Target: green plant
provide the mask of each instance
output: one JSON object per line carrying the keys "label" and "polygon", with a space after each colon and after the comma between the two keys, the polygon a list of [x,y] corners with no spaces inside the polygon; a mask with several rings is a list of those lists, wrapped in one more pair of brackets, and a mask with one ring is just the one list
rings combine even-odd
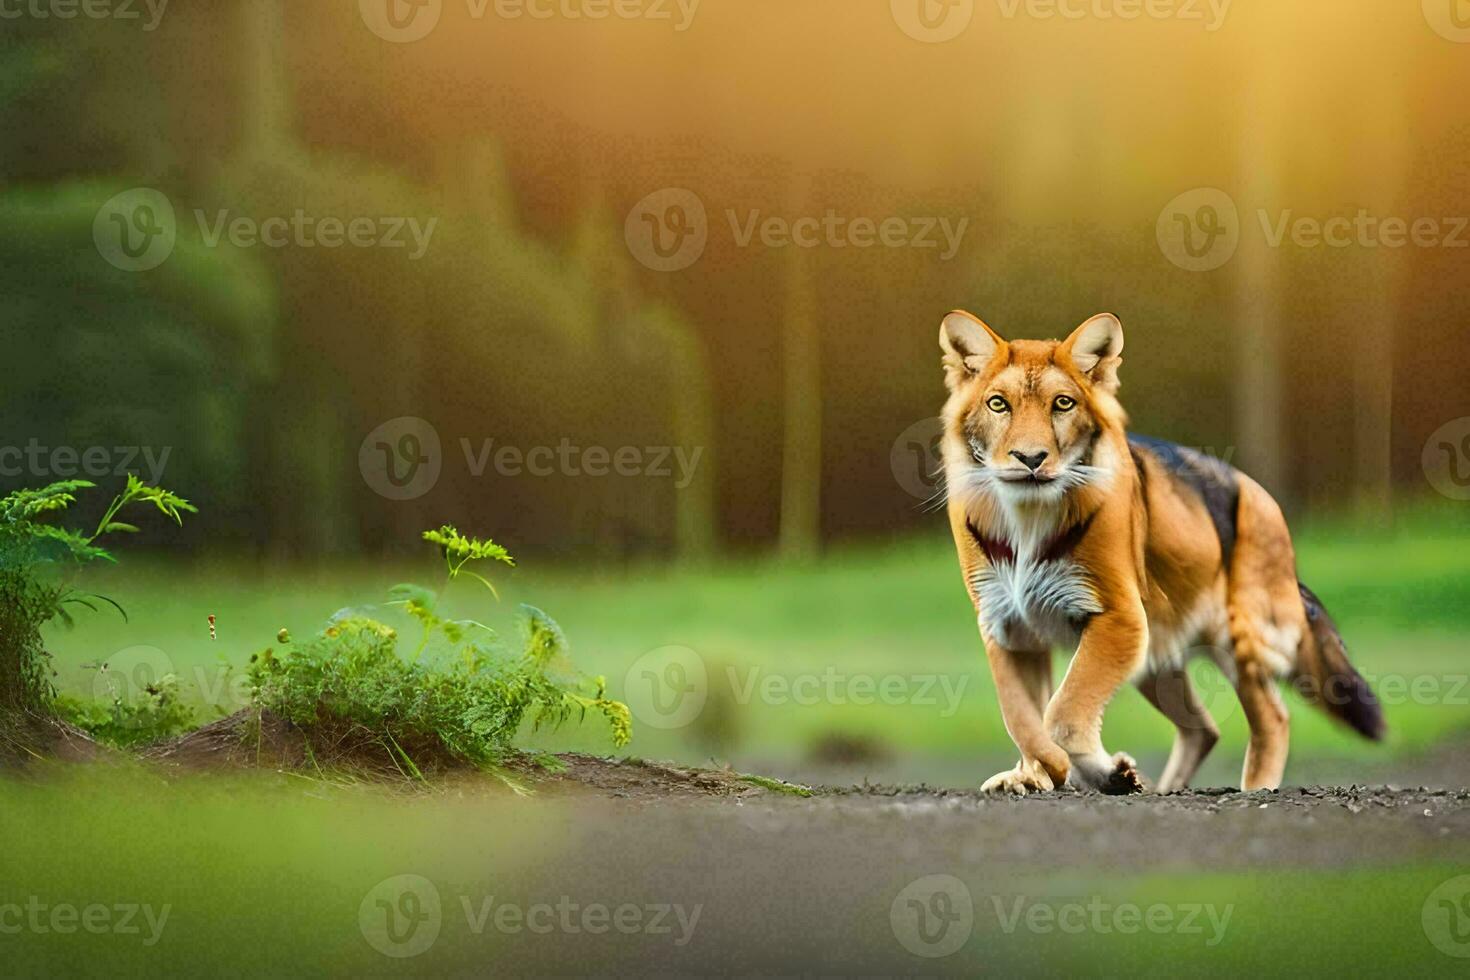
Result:
{"label": "green plant", "polygon": [[146,686],[140,697],[129,701],[115,696],[110,702],[80,698],[64,694],[58,696],[54,702],[57,713],[66,721],[82,729],[98,741],[120,748],[136,747],[156,743],[183,733],[194,727],[194,711],[180,700],[177,677],[169,674]]}
{"label": "green plant", "polygon": [[109,534],[138,532],[137,526],[118,520],[120,512],[134,504],[150,504],[180,525],[183,513],[196,511],[186,499],[129,474],[124,490],[114,498],[91,534],[47,522],[75,503],[77,492],[96,486],[87,480],[60,481],[38,489],[22,489],[0,498],[0,713],[48,714],[56,695],[41,629],[54,618],[71,625],[71,607],[77,605],[96,610],[99,603],[111,605],[126,617],[120,605],[109,598],[76,588],[73,583],[80,567],[95,560],[114,561],[112,554],[97,542]]}
{"label": "green plant", "polygon": [[468,537],[447,526],[425,533],[423,539],[440,547],[446,560],[447,580],[438,592],[406,583],[392,587],[389,605],[400,607],[421,624],[422,635],[408,656],[400,655],[398,631],[377,619],[352,610],[337,614],[319,634],[299,645],[284,635],[278,638],[285,651],[266,650],[252,658],[249,670],[254,707],[286,717],[316,746],[312,755],[349,745],[377,744],[407,777],[422,778],[421,760],[448,758],[492,768],[505,759],[523,722],[530,718],[534,726],[559,726],[574,715],[599,714],[609,723],[614,745],[625,745],[632,734],[628,707],[606,697],[603,679],[582,680],[565,660],[565,637],[553,620],[535,607],[522,606],[523,639],[519,654],[504,655],[494,630],[474,620],[444,618],[436,611],[443,591],[463,574],[495,591],[489,580],[465,567],[480,560],[513,565],[513,559],[495,542]]}

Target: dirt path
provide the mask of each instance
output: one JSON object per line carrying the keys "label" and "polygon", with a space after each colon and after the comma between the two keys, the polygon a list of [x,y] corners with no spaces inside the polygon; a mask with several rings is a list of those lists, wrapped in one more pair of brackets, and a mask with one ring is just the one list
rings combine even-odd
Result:
{"label": "dirt path", "polygon": [[[693,974],[1155,975],[1341,975],[1345,959],[1362,971],[1443,970],[1457,965],[1420,925],[1436,889],[1470,871],[1470,791],[1372,788],[1302,788],[1271,792],[1200,791],[1166,796],[1109,797],[1068,792],[1021,799],[980,796],[976,791],[882,788],[828,791],[805,799],[681,768],[578,758],[567,775],[548,781],[530,806],[565,845],[553,861],[466,887],[529,902],[564,895],[574,902],[645,901],[700,912],[701,920],[688,947],[646,938],[616,943],[573,934],[550,945],[519,934],[494,937],[496,967],[531,973],[623,972]],[[471,970],[483,945],[464,929],[442,949],[437,968]],[[1177,934],[1132,936],[1114,925],[1135,912],[1171,917]],[[1187,915],[1217,915],[1218,935],[1183,928]],[[940,916],[957,923],[953,949],[935,939]],[[1054,923],[1069,916],[1086,926],[1076,935]]]}
{"label": "dirt path", "polygon": [[[405,835],[395,822],[353,854],[366,868],[320,905],[332,913],[304,944],[326,941],[350,975],[812,975],[1082,975],[1295,976],[1448,972],[1470,948],[1459,914],[1470,920],[1470,800],[1463,744],[1393,766],[1406,779],[1431,774],[1450,786],[1298,787],[1255,793],[1208,789],[1164,796],[1109,797],[1066,791],[1024,798],[981,796],[975,787],[820,787],[810,795],[732,771],[570,754],[556,773],[526,761],[511,774],[536,792],[516,796],[502,780],[460,767],[437,771],[427,788],[379,764],[391,807],[438,812],[431,834]],[[250,751],[241,751],[238,725],[220,724],[148,754],[166,781],[188,782],[194,770],[281,769],[314,796],[293,732],[273,722]],[[422,948],[411,947],[395,910],[433,924]],[[322,792],[314,805],[347,807],[375,788]],[[288,903],[258,911],[286,936],[297,911]],[[341,758],[374,758],[371,744],[347,742]],[[194,927],[227,935],[235,924],[211,921]],[[309,881],[319,872],[314,859],[291,871]],[[195,962],[158,960],[158,973]],[[626,930],[608,927],[614,915],[628,917]]]}

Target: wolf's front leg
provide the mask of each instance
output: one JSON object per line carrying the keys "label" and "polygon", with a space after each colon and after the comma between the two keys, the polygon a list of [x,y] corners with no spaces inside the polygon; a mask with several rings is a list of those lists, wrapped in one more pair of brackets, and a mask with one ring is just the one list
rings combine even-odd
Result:
{"label": "wolf's front leg", "polygon": [[1101,732],[1104,710],[1109,701],[1146,656],[1148,632],[1143,606],[1139,603],[1095,615],[1086,626],[1070,668],[1044,715],[1044,732],[1069,756],[1073,784],[1117,795],[1142,792],[1144,788],[1134,761],[1122,752],[1110,757],[1102,747]]}
{"label": "wolf's front leg", "polygon": [[1015,768],[995,775],[982,784],[982,792],[1007,792],[1019,794],[1048,791],[1065,782],[1069,771],[1068,755],[1046,734],[1042,714],[1051,690],[1051,660],[1049,651],[1031,652],[1010,651],[985,636],[986,648],[1005,726],[1022,757]]}

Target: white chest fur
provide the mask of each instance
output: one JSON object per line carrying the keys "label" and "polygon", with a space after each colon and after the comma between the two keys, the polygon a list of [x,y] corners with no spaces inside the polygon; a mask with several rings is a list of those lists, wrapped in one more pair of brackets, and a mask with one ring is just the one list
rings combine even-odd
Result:
{"label": "white chest fur", "polygon": [[998,643],[1012,650],[1042,650],[1057,646],[1074,646],[1079,639],[1081,626],[1089,615],[1103,611],[1102,607],[1083,568],[1069,559],[1038,560],[1032,556],[993,562],[978,571],[972,584],[979,599],[981,627]]}

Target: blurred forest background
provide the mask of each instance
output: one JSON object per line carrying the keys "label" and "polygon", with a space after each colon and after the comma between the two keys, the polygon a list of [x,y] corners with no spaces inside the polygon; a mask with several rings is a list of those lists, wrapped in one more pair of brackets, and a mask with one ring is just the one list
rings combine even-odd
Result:
{"label": "blurred forest background", "polygon": [[[1266,246],[1256,213],[1450,219],[1470,213],[1470,47],[1437,35],[1416,5],[1360,0],[1234,3],[1217,31],[1195,21],[1008,18],[984,3],[963,35],[934,45],[907,36],[883,0],[704,0],[686,31],[660,20],[504,19],[445,2],[439,27],[416,43],[391,44],[367,28],[357,2],[170,4],[153,31],[127,20],[25,16],[0,22],[0,231],[5,445],[169,447],[165,482],[203,508],[166,546],[285,558],[415,549],[418,529],[452,520],[527,553],[620,559],[816,551],[835,540],[892,537],[939,525],[894,470],[911,428],[937,412],[943,396],[935,337],[944,311],[967,306],[1008,336],[1058,336],[1100,309],[1118,313],[1128,333],[1123,392],[1137,429],[1230,455],[1299,512],[1336,512],[1381,525],[1401,500],[1430,495],[1420,458],[1429,434],[1470,410],[1470,248]],[[969,225],[952,260],[939,249],[740,246],[726,214],[932,217]],[[473,474],[459,441],[518,446],[673,446],[703,449],[695,479]],[[437,223],[427,250],[210,245],[193,216],[402,216]],[[378,495],[359,472],[358,448],[375,426],[404,415],[430,420],[443,442],[443,473],[428,494],[401,502]],[[100,206],[136,186],[165,193],[178,215],[178,244],[157,269],[130,273],[103,261],[91,235]],[[1218,269],[1195,273],[1170,262],[1155,237],[1161,212],[1179,193],[1220,187],[1241,209],[1238,253]],[[690,268],[662,273],[640,263],[623,236],[630,208],[668,187],[692,190],[708,208],[708,247]],[[4,488],[45,481],[29,471],[3,477]]]}

